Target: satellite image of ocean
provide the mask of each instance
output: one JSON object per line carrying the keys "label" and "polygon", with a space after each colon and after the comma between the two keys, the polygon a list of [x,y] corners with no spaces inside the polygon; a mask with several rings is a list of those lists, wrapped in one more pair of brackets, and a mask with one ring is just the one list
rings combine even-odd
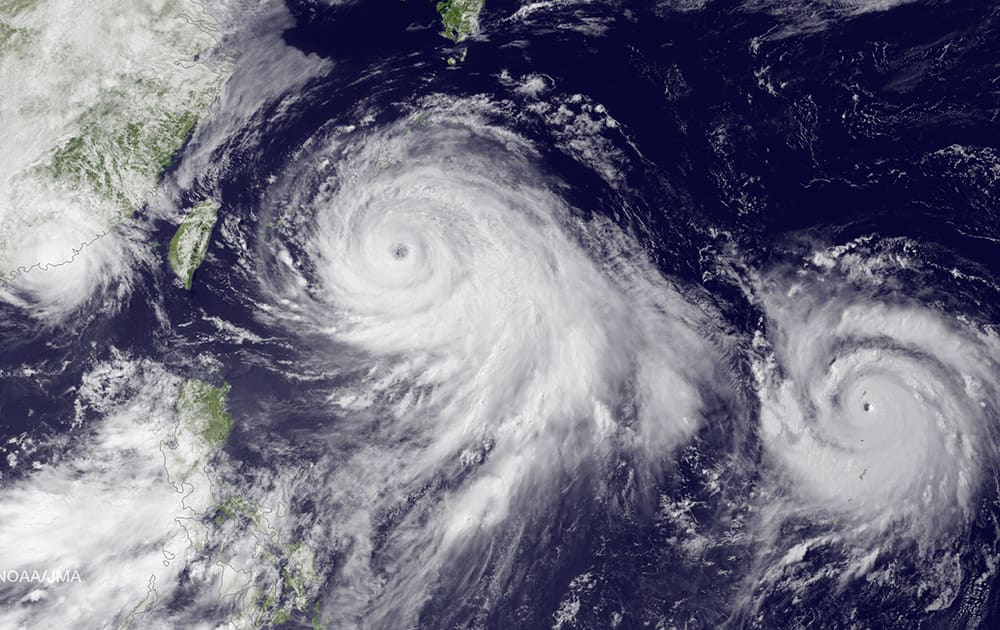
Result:
{"label": "satellite image of ocean", "polygon": [[0,629],[510,629],[1000,629],[1000,3],[968,0],[0,0]]}

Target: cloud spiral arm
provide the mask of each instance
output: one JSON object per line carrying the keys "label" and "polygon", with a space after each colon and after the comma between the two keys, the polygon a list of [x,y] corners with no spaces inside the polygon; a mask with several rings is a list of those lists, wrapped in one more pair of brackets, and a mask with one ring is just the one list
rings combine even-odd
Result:
{"label": "cloud spiral arm", "polygon": [[[537,172],[529,143],[473,118],[458,124],[433,115],[419,128],[396,127],[369,134],[309,160],[328,169],[312,188],[295,181],[279,189],[284,219],[297,223],[280,244],[264,289],[274,302],[267,315],[297,328],[325,334],[366,356],[372,367],[363,380],[333,394],[331,400],[351,418],[365,408],[387,416],[373,431],[372,444],[333,472],[328,487],[342,514],[355,514],[339,526],[340,536],[356,551],[347,556],[331,606],[360,617],[410,622],[446,559],[491,544],[501,527],[543,512],[558,495],[559,483],[615,464],[614,456],[627,453],[641,480],[667,463],[673,448],[689,439],[701,425],[702,387],[714,382],[713,320],[705,309],[652,267],[633,240],[604,219],[581,220],[560,196],[560,185]],[[442,487],[426,512],[400,519],[378,552],[393,558],[391,578],[372,563],[378,516],[430,486]]]}
{"label": "cloud spiral arm", "polygon": [[[910,606],[945,609],[963,588],[964,577],[950,551],[952,541],[963,540],[983,507],[988,485],[996,474],[998,389],[996,385],[1000,340],[990,327],[945,307],[943,297],[909,282],[934,272],[930,256],[901,255],[893,242],[871,243],[864,240],[817,254],[793,273],[781,268],[758,279],[758,295],[765,322],[753,341],[754,371],[758,385],[760,438],[764,448],[767,491],[760,518],[762,539],[772,541],[759,556],[751,587],[758,605],[774,587],[800,592],[829,577],[839,593],[856,579],[865,577],[872,586],[887,581],[906,564],[924,576],[918,591],[898,591]],[[809,559],[826,557],[819,569]]]}

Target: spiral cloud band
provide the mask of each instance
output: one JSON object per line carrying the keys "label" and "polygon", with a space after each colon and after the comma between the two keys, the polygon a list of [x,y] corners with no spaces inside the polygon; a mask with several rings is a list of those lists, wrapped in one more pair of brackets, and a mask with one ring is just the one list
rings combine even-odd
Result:
{"label": "spiral cloud band", "polygon": [[[799,521],[801,535],[782,546],[784,557],[766,570],[768,581],[792,570],[810,549],[837,546],[842,556],[837,577],[841,586],[876,569],[883,554],[914,543],[929,578],[923,591],[908,596],[919,602],[937,580],[944,599],[925,603],[930,611],[948,605],[962,579],[949,556],[941,554],[949,541],[962,536],[977,514],[985,480],[996,457],[996,383],[1000,342],[994,332],[966,318],[948,315],[893,280],[907,261],[890,265],[876,251],[864,256],[864,242],[816,256],[791,278],[780,272],[768,283],[761,300],[767,320],[767,336],[759,333],[754,344],[762,357],[755,367],[759,384],[761,436],[775,473],[775,488],[789,488],[792,495],[781,498],[769,536],[778,537],[781,523]],[[881,566],[878,580],[892,574],[892,566]]]}
{"label": "spiral cloud band", "polygon": [[[187,580],[226,584],[228,570],[242,576],[232,592],[248,593],[284,568],[250,571],[261,528],[292,542],[273,549],[308,549],[310,590],[332,627],[490,626],[484,616],[509,602],[517,584],[535,579],[523,555],[545,537],[557,550],[586,544],[599,519],[647,524],[683,552],[657,560],[657,571],[718,568],[718,621],[767,627],[775,600],[884,585],[911,569],[922,581],[900,597],[927,611],[948,608],[969,579],[956,569],[950,543],[966,535],[980,510],[996,453],[997,374],[1000,340],[988,328],[912,291],[898,278],[926,273],[866,242],[819,252],[798,267],[732,272],[762,322],[752,340],[738,337],[700,289],[669,279],[649,261],[638,239],[599,213],[571,202],[571,186],[541,169],[545,161],[531,142],[487,122],[485,112],[467,103],[449,108],[433,106],[397,125],[334,128],[304,146],[270,183],[251,220],[223,222],[218,234],[239,256],[234,272],[252,281],[225,287],[235,301],[253,306],[259,335],[230,324],[249,360],[287,349],[295,361],[259,363],[302,389],[280,399],[308,409],[309,465],[253,472],[255,484],[233,485],[230,453],[181,448],[173,405],[181,381],[159,365],[125,359],[91,374],[77,404],[105,415],[91,436],[102,457],[114,462],[145,453],[124,492],[148,495],[149,510],[108,511],[105,530],[127,526],[151,537],[157,562],[156,587],[161,596],[183,599]],[[50,523],[75,523],[88,502],[60,502],[67,481],[82,473],[95,500],[122,501],[110,470],[74,453],[76,464],[22,480],[2,503],[20,514],[43,497]],[[141,557],[119,584],[104,580],[80,587],[79,599],[102,598],[125,610],[148,558]],[[240,420],[278,437],[261,451],[278,461],[299,444],[273,428],[288,420],[283,412],[262,420],[250,409]],[[50,527],[51,550],[29,549],[55,567],[75,562],[76,529]],[[58,607],[40,604],[8,618],[20,623],[58,618]],[[22,517],[0,547],[11,548],[35,523]],[[757,380],[738,392],[732,373],[748,367]],[[597,591],[590,569],[570,582]],[[195,470],[189,493],[175,474]],[[205,544],[188,550],[194,531]],[[11,554],[19,569],[32,559]]]}
{"label": "spiral cloud band", "polygon": [[0,119],[8,145],[0,155],[0,628],[10,627],[435,629],[830,628],[1000,627],[1000,140],[997,129],[1000,4],[889,0],[562,2],[285,0],[266,2],[0,0]]}
{"label": "spiral cloud band", "polygon": [[[362,380],[332,397],[348,418],[363,417],[365,408],[389,416],[372,429],[377,448],[365,449],[336,470],[329,486],[335,501],[368,516],[343,524],[342,535],[369,553],[375,514],[436,483],[447,487],[426,514],[395,527],[392,544],[393,579],[376,578],[369,554],[357,552],[348,563],[348,583],[336,599],[336,609],[375,614],[378,598],[396,602],[395,610],[419,610],[418,600],[399,606],[402,593],[423,597],[430,577],[450,555],[488,544],[500,526],[518,519],[529,519],[558,495],[559,484],[614,464],[613,455],[629,454],[640,481],[700,426],[700,384],[711,379],[713,348],[706,335],[707,315],[656,272],[629,238],[606,221],[578,219],[553,185],[531,169],[531,146],[472,117],[459,124],[444,124],[437,113],[415,128],[389,128],[307,158],[324,169],[318,195],[304,197],[300,181],[281,189],[288,218],[307,217],[314,225],[289,232],[308,236],[279,246],[278,270],[269,276],[270,315],[308,327],[367,355],[374,366]],[[590,247],[604,248],[596,257]]]}
{"label": "spiral cloud band", "polygon": [[826,505],[878,517],[880,522],[900,518],[925,518],[942,509],[968,515],[971,487],[977,474],[974,457],[988,420],[985,410],[991,371],[997,368],[987,352],[993,340],[971,338],[934,314],[906,307],[822,304],[800,327],[782,349],[788,373],[801,382],[787,381],[765,399],[762,421],[765,434],[807,491]]}

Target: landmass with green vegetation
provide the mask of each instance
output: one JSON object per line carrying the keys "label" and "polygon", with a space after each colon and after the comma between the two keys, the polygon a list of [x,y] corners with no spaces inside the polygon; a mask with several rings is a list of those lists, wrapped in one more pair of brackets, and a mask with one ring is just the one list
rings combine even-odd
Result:
{"label": "landmass with green vegetation", "polygon": [[271,559],[280,566],[281,579],[263,588],[256,588],[250,599],[250,606],[235,622],[238,627],[250,627],[255,628],[286,623],[295,617],[302,621],[305,614],[312,613],[308,623],[315,630],[322,630],[323,626],[320,604],[314,601],[319,580],[312,548],[303,543],[283,545]]}
{"label": "landmass with green vegetation", "polygon": [[183,220],[170,242],[168,254],[168,261],[171,267],[186,289],[190,290],[194,273],[201,265],[207,252],[211,234],[217,220],[217,214],[220,204],[213,200],[207,200],[193,206]]}
{"label": "landmass with green vegetation", "polygon": [[235,495],[230,497],[225,501],[217,506],[218,514],[215,519],[216,524],[220,525],[227,520],[243,517],[249,518],[256,523],[259,522],[259,516],[257,511],[246,497]]}
{"label": "landmass with green vegetation", "polygon": [[[91,0],[84,11],[71,3],[33,0],[0,0],[0,119],[7,142],[0,177],[11,193],[0,200],[0,282],[18,276],[35,267],[57,266],[74,259],[82,242],[88,245],[107,234],[113,225],[129,219],[151,198],[199,124],[209,113],[231,69],[230,63],[214,52],[220,34],[214,18],[197,0],[116,3],[111,0]],[[70,236],[52,228],[64,222],[75,227]]]}
{"label": "landmass with green vegetation", "polygon": [[441,35],[457,43],[479,32],[479,16],[484,4],[484,0],[442,0],[435,6],[440,15],[443,28]]}
{"label": "landmass with green vegetation", "polygon": [[19,30],[9,25],[0,18],[0,49],[14,40]]}
{"label": "landmass with green vegetation", "polygon": [[[319,630],[323,627],[321,609],[317,600],[321,577],[314,549],[306,541],[286,538],[287,532],[277,525],[287,511],[287,505],[275,506],[260,502],[251,493],[237,492],[210,493],[210,503],[189,505],[200,517],[187,524],[186,530],[195,550],[214,549],[230,557],[221,556],[215,566],[222,567],[219,596],[239,602],[238,609],[227,626],[240,630],[249,630],[283,625],[292,622]],[[224,485],[205,464],[226,443],[234,424],[233,418],[226,410],[226,399],[231,386],[227,382],[217,387],[200,380],[188,379],[181,384],[176,406],[178,420],[173,443],[165,442],[162,449],[170,480],[174,487],[192,497],[195,490]],[[193,521],[200,522],[205,529],[200,533]]]}
{"label": "landmass with green vegetation", "polygon": [[0,51],[8,44],[15,44],[19,35],[23,35],[26,29],[18,28],[9,22],[14,18],[23,10],[29,7],[31,3],[27,0],[0,0]]}
{"label": "landmass with green vegetation", "polygon": [[217,387],[202,381],[191,379],[182,384],[176,407],[180,425],[192,433],[199,436],[212,447],[222,446],[227,440],[234,424],[233,417],[225,410],[225,399],[231,387],[227,384]]}
{"label": "landmass with green vegetation", "polygon": [[[105,100],[83,116],[78,133],[67,140],[55,151],[51,164],[52,176],[75,186],[85,186],[120,206],[124,217],[130,216],[145,200],[136,193],[144,194],[170,166],[174,157],[186,141],[198,120],[198,112],[207,108],[207,103],[200,102],[197,94],[189,94],[190,107],[158,112],[131,111],[126,93],[106,94]],[[132,184],[137,178],[146,180],[146,187],[137,187]],[[200,100],[207,100],[208,94],[202,94]]]}

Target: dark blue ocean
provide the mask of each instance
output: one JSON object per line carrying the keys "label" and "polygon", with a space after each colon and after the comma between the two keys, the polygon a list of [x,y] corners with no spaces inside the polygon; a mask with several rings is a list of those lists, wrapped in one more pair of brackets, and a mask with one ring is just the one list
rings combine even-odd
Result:
{"label": "dark blue ocean", "polygon": [[[332,63],[294,95],[261,104],[252,129],[234,130],[231,141],[213,149],[224,168],[179,191],[180,207],[214,194],[221,201],[220,226],[238,216],[239,242],[219,226],[190,292],[177,289],[164,254],[140,270],[134,290],[113,310],[92,303],[68,324],[48,328],[13,306],[0,303],[0,367],[31,365],[33,377],[5,375],[0,384],[0,438],[32,439],[39,446],[0,485],[30,476],[30,462],[57,462],[73,456],[74,394],[84,374],[115,351],[152,360],[181,376],[231,384],[228,406],[237,423],[224,452],[240,465],[232,483],[259,483],[269,470],[316,461],[339,449],[351,454],[365,435],[332,448],[325,432],[344,419],[321,404],[330,391],[364,374],[364,358],[358,355],[356,371],[326,372],[314,350],[324,347],[349,366],[352,350],[319,337],[270,325],[254,311],[265,299],[245,263],[248,246],[265,266],[274,264],[267,224],[270,182],[301,166],[296,151],[314,138],[366,115],[374,129],[403,120],[422,97],[487,97],[510,104],[494,121],[535,144],[543,177],[561,181],[564,200],[584,220],[601,213],[634,237],[661,273],[702,290],[734,335],[752,336],[764,315],[716,264],[735,247],[748,267],[797,263],[803,233],[834,246],[866,235],[921,244],[939,271],[911,279],[929,302],[996,324],[1000,305],[980,284],[949,285],[948,268],[960,267],[994,283],[1000,276],[1000,163],[1000,84],[1000,7],[990,2],[912,2],[886,10],[856,11],[847,3],[623,2],[567,5],[557,20],[549,10],[513,21],[518,3],[488,0],[481,18],[483,35],[453,46],[441,36],[433,2],[416,0],[345,3],[287,0],[293,24],[280,32],[286,45]],[[661,517],[653,500],[636,499],[624,513],[571,486],[545,517],[526,524],[509,556],[455,560],[454,574],[442,575],[419,614],[420,628],[549,628],[573,578],[587,571],[599,578],[599,586],[577,588],[578,612],[563,628],[999,627],[998,581],[943,610],[930,611],[898,590],[860,580],[843,590],[823,582],[806,592],[767,591],[751,609],[736,605],[757,550],[750,539],[712,548],[694,557],[675,544],[685,536],[677,522]],[[693,500],[691,518],[712,536],[742,514],[759,481],[753,467],[764,457],[754,421],[757,412],[749,362],[735,357],[730,368],[734,397],[711,399],[718,419],[704,426],[657,483],[661,494]],[[610,136],[622,177],[615,187],[565,151],[550,126],[516,111],[530,101],[497,79],[504,73],[517,77],[536,75],[563,95],[581,94],[612,112],[620,127]],[[957,552],[973,567],[997,544],[996,487],[990,482],[980,511]],[[163,253],[177,225],[151,213],[134,219],[153,251]],[[720,489],[710,490],[703,470],[728,459],[737,462]],[[218,335],[217,319],[253,333],[253,340],[228,341]],[[625,498],[632,482],[624,476],[605,480]],[[306,517],[316,508],[304,497],[292,509]],[[174,164],[201,146],[197,131]],[[331,556],[328,584],[337,582],[336,558]],[[234,78],[249,73],[236,54]],[[395,522],[389,517],[380,525],[389,539]],[[465,49],[466,57],[453,66],[445,61]],[[293,619],[281,627],[306,627],[306,619]],[[819,568],[825,562],[821,551],[808,559]],[[206,369],[203,356],[210,356],[222,366]],[[84,428],[100,416],[85,410]],[[501,587],[489,578],[509,571]]]}

